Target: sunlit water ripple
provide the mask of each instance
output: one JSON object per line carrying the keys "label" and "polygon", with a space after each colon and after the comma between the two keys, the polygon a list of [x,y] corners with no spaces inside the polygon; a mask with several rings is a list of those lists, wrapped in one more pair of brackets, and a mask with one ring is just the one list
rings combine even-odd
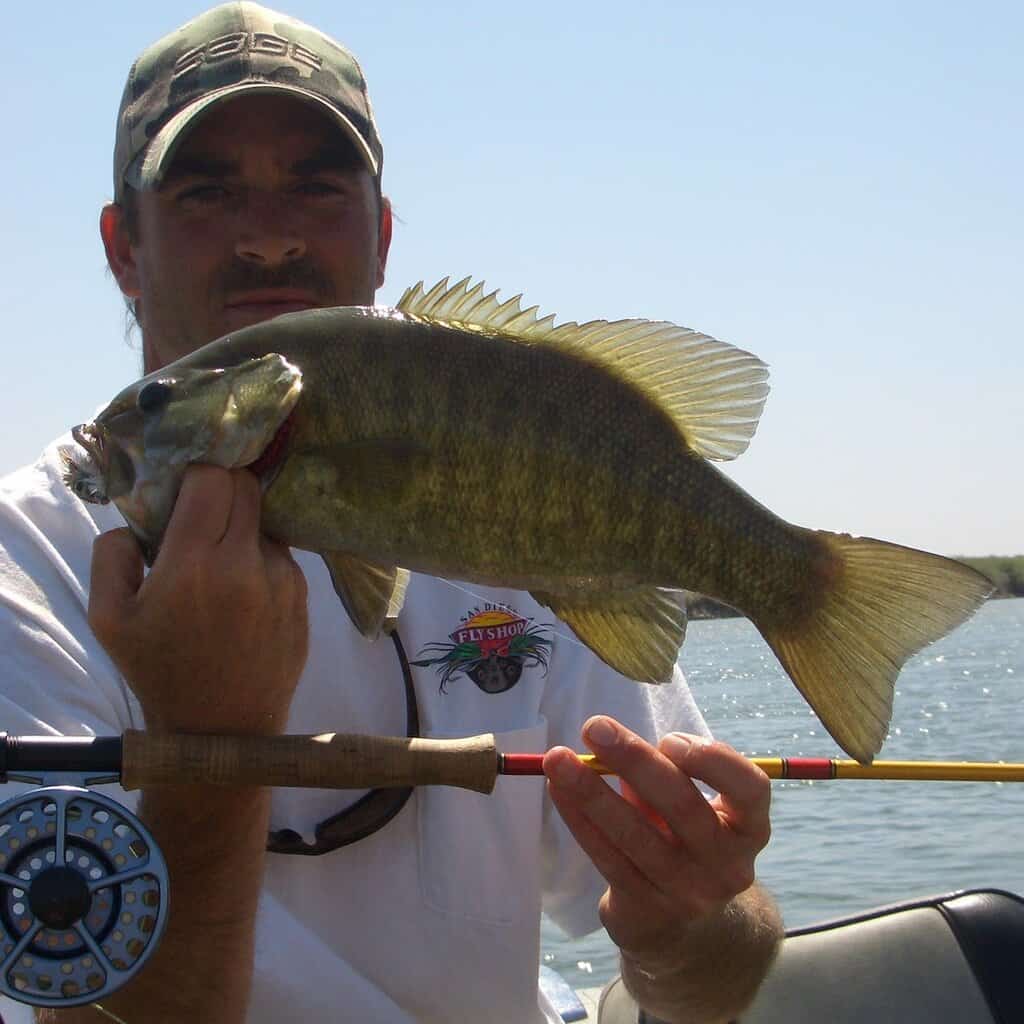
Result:
{"label": "sunlit water ripple", "polygon": [[[773,840],[758,862],[759,877],[781,904],[787,926],[802,925],[900,900],[974,886],[995,886],[1024,893],[1024,783],[849,782],[773,782]],[[972,620],[910,661],[899,676],[891,732],[881,756],[888,759],[1023,761],[1021,689],[1024,684],[1024,598],[988,602]],[[845,756],[807,707],[756,630],[746,619],[697,621],[690,625],[681,664],[714,733],[750,756]],[[579,988],[601,985],[617,971],[616,954],[603,932],[570,943],[547,921],[542,932],[543,959]]]}

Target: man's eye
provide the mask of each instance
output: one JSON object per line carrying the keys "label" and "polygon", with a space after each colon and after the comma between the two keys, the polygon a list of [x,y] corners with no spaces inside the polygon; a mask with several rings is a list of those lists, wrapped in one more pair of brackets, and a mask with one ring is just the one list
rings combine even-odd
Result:
{"label": "man's eye", "polygon": [[321,181],[310,181],[302,182],[296,186],[295,190],[298,194],[314,197],[330,197],[343,195],[344,191],[343,188],[337,184],[332,182],[319,180]]}
{"label": "man's eye", "polygon": [[187,188],[178,193],[178,200],[205,203],[210,203],[220,201],[229,195],[228,191],[223,185],[205,184]]}

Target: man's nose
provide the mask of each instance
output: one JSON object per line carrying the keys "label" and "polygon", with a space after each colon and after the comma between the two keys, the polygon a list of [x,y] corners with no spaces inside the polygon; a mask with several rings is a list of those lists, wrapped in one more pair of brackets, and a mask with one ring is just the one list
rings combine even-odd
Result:
{"label": "man's nose", "polygon": [[235,245],[236,255],[241,259],[267,266],[276,266],[300,259],[306,254],[306,242],[303,234],[298,231],[292,218],[288,217],[280,202],[270,197],[253,197],[247,205],[246,216]]}

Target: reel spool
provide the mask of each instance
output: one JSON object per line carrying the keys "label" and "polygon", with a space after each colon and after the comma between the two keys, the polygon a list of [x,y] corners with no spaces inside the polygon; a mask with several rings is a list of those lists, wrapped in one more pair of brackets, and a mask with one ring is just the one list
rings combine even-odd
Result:
{"label": "reel spool", "polygon": [[121,804],[102,794],[69,784],[30,790],[0,805],[0,994],[40,1007],[70,1007],[99,1001],[126,983],[144,964],[158,944],[168,916],[168,873],[162,854],[143,824]]}

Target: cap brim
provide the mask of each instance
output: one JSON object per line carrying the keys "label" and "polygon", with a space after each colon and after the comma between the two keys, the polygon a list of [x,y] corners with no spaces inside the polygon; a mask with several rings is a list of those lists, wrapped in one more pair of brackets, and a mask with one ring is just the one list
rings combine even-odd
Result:
{"label": "cap brim", "polygon": [[239,94],[261,92],[290,96],[314,105],[323,111],[338,125],[360,153],[371,175],[376,178],[379,173],[379,164],[364,138],[344,114],[318,94],[292,85],[259,81],[248,81],[225,87],[206,94],[181,110],[165,124],[144,150],[129,165],[124,174],[124,182],[136,190],[143,191],[158,188],[180,143],[196,120],[213,106]]}

